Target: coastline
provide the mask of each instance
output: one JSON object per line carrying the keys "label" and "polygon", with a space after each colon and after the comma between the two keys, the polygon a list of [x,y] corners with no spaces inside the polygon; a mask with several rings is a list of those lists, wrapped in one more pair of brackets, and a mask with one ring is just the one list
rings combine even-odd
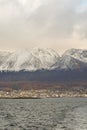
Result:
{"label": "coastline", "polygon": [[59,98],[70,97],[68,98],[72,97],[76,97],[74,98],[78,97],[76,98],[81,97],[85,97],[83,98],[87,97],[87,91],[85,90],[86,91],[82,90],[84,91],[79,90],[81,91],[65,90],[66,91],[63,90],[61,91],[57,89],[58,90],[54,89],[56,90],[52,89],[45,89],[33,90],[35,89],[27,90],[23,90],[19,89],[21,90],[11,90],[7,91],[3,90],[0,91],[0,99],[36,99],[51,98]]}

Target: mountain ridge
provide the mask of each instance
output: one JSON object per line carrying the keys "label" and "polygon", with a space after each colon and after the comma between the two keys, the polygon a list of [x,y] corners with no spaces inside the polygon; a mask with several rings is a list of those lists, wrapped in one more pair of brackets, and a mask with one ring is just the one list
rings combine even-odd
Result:
{"label": "mountain ridge", "polygon": [[70,49],[66,51],[60,56],[57,52],[52,49],[35,48],[30,51],[26,50],[21,50],[13,52],[6,52],[0,51],[0,71],[23,71],[21,70],[30,71],[45,70],[65,70],[72,69],[70,70],[79,69],[83,69],[87,67],[87,50],[81,49]]}

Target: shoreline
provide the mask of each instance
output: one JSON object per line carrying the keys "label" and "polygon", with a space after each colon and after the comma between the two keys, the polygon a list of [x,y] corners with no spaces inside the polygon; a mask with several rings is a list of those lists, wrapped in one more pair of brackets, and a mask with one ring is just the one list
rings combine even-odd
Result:
{"label": "shoreline", "polygon": [[27,97],[0,97],[0,99],[41,99],[43,98],[39,98]]}
{"label": "shoreline", "polygon": [[83,98],[87,97],[87,90],[83,91],[79,90],[81,91],[67,91],[69,90],[62,91],[51,89],[45,90],[47,89],[39,90],[35,90],[31,89],[33,90],[17,90],[5,91],[1,90],[3,91],[0,91],[0,99],[36,99],[51,98],[66,98],[64,97],[69,98],[67,97],[71,98],[69,97],[73,98],[72,97],[78,98],[79,97],[85,97]]}
{"label": "shoreline", "polygon": [[0,99],[49,99],[53,98],[51,99],[59,98],[57,99],[62,98],[87,98],[86,96],[65,96],[63,97],[43,97],[45,98],[41,97],[35,97],[37,98],[31,97],[0,97]]}

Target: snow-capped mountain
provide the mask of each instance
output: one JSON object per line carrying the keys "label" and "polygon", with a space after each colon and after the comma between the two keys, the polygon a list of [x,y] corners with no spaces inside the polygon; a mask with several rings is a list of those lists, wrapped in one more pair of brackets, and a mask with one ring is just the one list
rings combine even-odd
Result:
{"label": "snow-capped mountain", "polygon": [[50,49],[43,49],[38,48],[34,49],[32,51],[26,50],[22,50],[11,53],[4,53],[6,54],[0,53],[0,63],[1,61],[0,67],[1,72],[2,70],[7,71],[15,71],[26,70],[31,71],[43,69],[50,69],[52,65],[58,61],[59,57],[59,56],[54,50]]}
{"label": "snow-capped mountain", "polygon": [[0,68],[1,66],[1,65],[5,63],[5,62],[11,54],[12,53],[8,52],[0,51]]}
{"label": "snow-capped mountain", "polygon": [[79,69],[84,67],[87,66],[87,50],[75,49],[71,49],[69,50],[68,50],[62,55],[61,60],[61,68],[66,69]]}
{"label": "snow-capped mountain", "polygon": [[85,67],[87,67],[87,50],[76,49],[72,49],[68,50],[60,57],[58,53],[55,51],[51,49],[46,49],[36,48],[30,51],[31,50],[21,50],[13,52],[9,53],[11,52],[0,52],[0,71],[18,71],[23,70],[28,71],[43,70],[41,69],[50,70],[61,70],[66,69],[66,70],[70,69],[72,70],[77,69],[81,69]]}
{"label": "snow-capped mountain", "polygon": [[80,69],[86,67],[87,67],[87,50],[77,49],[71,49],[69,50],[68,50],[63,54],[61,58],[61,62],[60,65],[62,69],[73,69],[71,70],[76,69]]}
{"label": "snow-capped mountain", "polygon": [[69,49],[71,50],[67,50],[63,55],[68,55],[82,62],[83,62],[87,63],[87,50],[79,49]]}
{"label": "snow-capped mountain", "polygon": [[71,69],[72,70],[77,69],[81,69],[87,67],[87,50],[75,49],[71,49],[66,51],[65,52],[60,58],[61,59],[57,61],[52,67],[52,69],[58,69],[56,70],[61,69],[59,70],[65,69],[66,70]]}

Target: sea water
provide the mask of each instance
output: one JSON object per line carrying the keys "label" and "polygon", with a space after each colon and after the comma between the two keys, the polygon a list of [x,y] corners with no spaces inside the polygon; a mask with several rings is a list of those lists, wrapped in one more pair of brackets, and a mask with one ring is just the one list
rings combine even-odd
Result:
{"label": "sea water", "polygon": [[56,98],[50,99],[45,98],[47,99],[0,99],[0,130],[87,130],[87,98]]}

